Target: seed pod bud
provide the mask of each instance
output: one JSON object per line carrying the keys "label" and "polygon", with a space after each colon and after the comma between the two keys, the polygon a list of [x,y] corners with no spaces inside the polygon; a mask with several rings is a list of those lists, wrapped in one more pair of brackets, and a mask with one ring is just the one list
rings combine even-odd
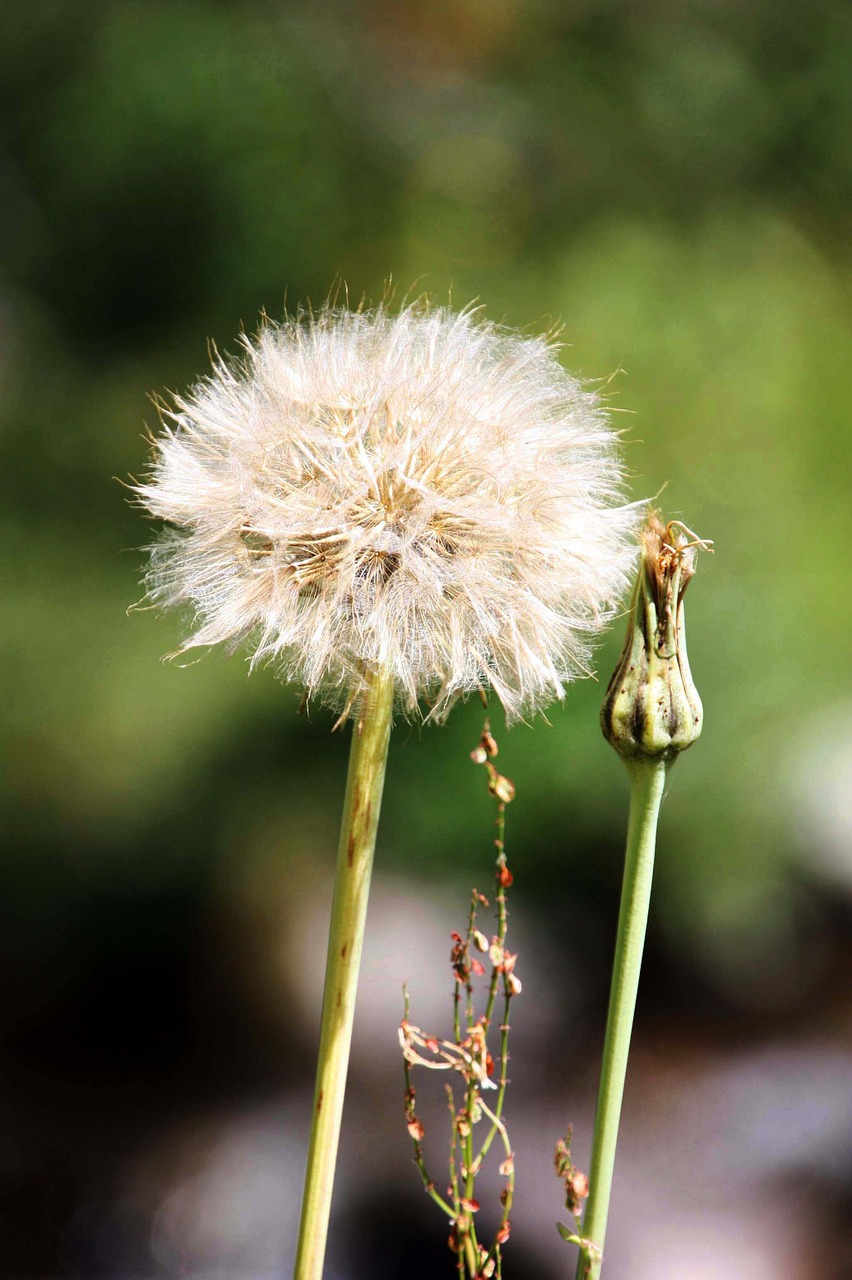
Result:
{"label": "seed pod bud", "polygon": [[702,729],[702,705],[690,673],[686,647],[683,596],[695,569],[696,549],[711,550],[713,545],[697,538],[677,520],[663,526],[658,513],[651,510],[642,537],[640,564],[630,612],[627,640],[618,665],[608,687],[601,713],[602,730],[609,743],[627,760],[643,756],[671,761],[697,739]]}

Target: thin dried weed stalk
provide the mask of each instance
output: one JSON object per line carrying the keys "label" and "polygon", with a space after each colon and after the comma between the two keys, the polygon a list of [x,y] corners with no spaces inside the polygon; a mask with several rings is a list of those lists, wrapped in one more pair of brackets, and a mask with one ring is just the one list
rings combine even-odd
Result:
{"label": "thin dried weed stalk", "polygon": [[241,363],[215,359],[213,372],[165,410],[151,474],[136,490],[145,509],[168,525],[152,549],[147,581],[150,602],[189,607],[194,623],[183,648],[250,641],[253,664],[272,660],[281,675],[339,707],[359,694],[370,671],[381,667],[393,678],[398,706],[415,715],[422,701],[441,719],[458,696],[490,684],[512,720],[564,695],[565,683],[586,672],[590,643],[624,589],[635,559],[635,509],[624,504],[617,440],[595,395],[562,369],[551,342],[502,330],[469,311],[458,314],[420,302],[393,316],[385,309],[351,312],[330,307],[276,324],[265,321],[255,338],[244,337]]}

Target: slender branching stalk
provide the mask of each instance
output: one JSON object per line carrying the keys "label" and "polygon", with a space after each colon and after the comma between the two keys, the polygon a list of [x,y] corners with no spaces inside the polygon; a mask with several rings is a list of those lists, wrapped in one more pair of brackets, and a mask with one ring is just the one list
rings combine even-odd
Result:
{"label": "slender branching stalk", "polygon": [[[502,1273],[502,1249],[511,1234],[510,1214],[515,1190],[514,1156],[503,1115],[508,1080],[510,1003],[522,988],[514,969],[517,956],[505,948],[508,925],[506,893],[513,880],[505,855],[505,806],[514,798],[514,785],[490,763],[499,751],[487,721],[479,744],[471,755],[475,762],[486,767],[489,790],[497,802],[495,887],[497,931],[489,940],[477,926],[478,910],[491,904],[485,896],[473,889],[465,934],[453,932],[450,961],[453,972],[453,1040],[444,1040],[426,1033],[410,1022],[409,994],[404,988],[404,1016],[400,1029],[405,1081],[405,1116],[417,1166],[426,1192],[446,1216],[450,1228],[448,1244],[455,1257],[457,1280],[500,1280]],[[462,1104],[459,1108],[452,1083],[445,1086],[450,1122],[447,1196],[441,1195],[427,1167],[423,1147],[424,1127],[416,1112],[416,1093],[412,1080],[412,1066],[454,1073],[463,1081]],[[476,1195],[476,1182],[487,1154],[498,1136],[505,1155],[497,1170],[504,1182],[500,1195],[499,1221],[489,1244],[482,1241],[476,1220],[481,1207]],[[499,1058],[496,1064],[488,1048],[488,1034],[500,989],[503,995]],[[491,971],[484,994],[485,1012],[477,1017],[474,979],[485,977],[486,969],[478,954],[490,959]],[[485,1101],[486,1090],[496,1092],[493,1106]],[[481,1139],[476,1126],[480,1125],[488,1130]],[[499,1066],[497,1080],[491,1078]]]}
{"label": "slender branching stalk", "polygon": [[316,1084],[294,1280],[320,1280],[323,1268],[352,1031],[357,984],[392,715],[393,683],[381,673],[373,676],[353,728],[351,751],[340,837],[328,947]]}

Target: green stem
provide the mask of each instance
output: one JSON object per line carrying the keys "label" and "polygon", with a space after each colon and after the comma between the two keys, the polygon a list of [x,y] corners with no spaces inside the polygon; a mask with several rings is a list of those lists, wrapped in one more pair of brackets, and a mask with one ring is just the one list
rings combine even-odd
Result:
{"label": "green stem", "polygon": [[353,731],[330,926],[316,1082],[294,1280],[319,1280],[322,1276],[352,1032],[356,993],[374,852],[392,716],[393,683],[380,673],[372,678]]}
{"label": "green stem", "polygon": [[581,1248],[576,1280],[597,1280],[600,1276],[620,1115],[652,885],[657,823],[668,764],[660,758],[639,757],[626,761],[631,780],[631,800],[624,873],[599,1093],[595,1120],[590,1172],[590,1190],[583,1222],[583,1239],[589,1243]]}

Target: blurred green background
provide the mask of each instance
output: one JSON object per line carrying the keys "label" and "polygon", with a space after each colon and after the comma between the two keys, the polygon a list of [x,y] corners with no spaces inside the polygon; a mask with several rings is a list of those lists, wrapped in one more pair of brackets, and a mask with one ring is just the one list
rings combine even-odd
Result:
{"label": "blurred green background", "polygon": [[[209,339],[232,351],[239,329],[346,283],[352,298],[421,289],[533,333],[562,324],[567,367],[601,386],[625,434],[633,497],[653,496],[718,546],[689,592],[690,657],[707,712],[703,740],[676,769],[666,804],[638,1040],[711,1055],[816,1036],[848,1050],[852,808],[849,549],[852,539],[850,246],[852,9],[843,4],[500,0],[276,4],[234,0],[33,0],[3,7],[0,310],[3,749],[0,881],[0,1062],[9,1121],[0,1157],[0,1251],[7,1276],[279,1275],[242,1260],[171,1263],[147,1251],[150,1203],[116,1190],[147,1134],[310,1082],[313,1029],[293,1032],[300,957],[278,963],[307,888],[330,871],[348,745],[323,712],[298,717],[299,692],[220,653],[185,669],[159,660],[176,642],[179,620],[124,612],[136,597],[148,529],[118,482],[145,471],[151,392],[184,387],[207,368]],[[573,1107],[569,1077],[594,1083],[626,815],[626,779],[597,729],[601,684],[587,681],[542,723],[497,734],[519,793],[508,824],[518,914],[553,946],[554,1007],[581,992],[562,1054],[560,1112]],[[468,757],[483,716],[476,701],[456,710],[445,729],[396,728],[380,836],[379,867],[415,904],[440,886],[462,913],[470,884],[488,880],[491,807]],[[599,654],[604,683],[622,643],[619,622]],[[394,1056],[393,1023],[375,1053]]]}

